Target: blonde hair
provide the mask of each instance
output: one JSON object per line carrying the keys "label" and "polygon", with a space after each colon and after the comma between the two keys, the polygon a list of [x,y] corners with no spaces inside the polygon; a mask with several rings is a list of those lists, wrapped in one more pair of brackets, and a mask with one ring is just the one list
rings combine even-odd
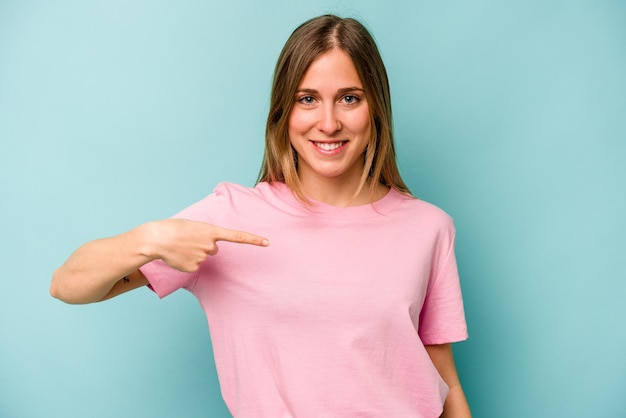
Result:
{"label": "blonde hair", "polygon": [[363,85],[370,112],[371,136],[364,155],[364,169],[355,197],[369,181],[369,192],[373,194],[379,183],[384,184],[410,196],[410,191],[401,178],[396,162],[393,134],[391,101],[387,73],[374,39],[363,25],[355,19],[338,17],[333,15],[324,15],[306,21],[293,32],[285,44],[276,64],[271,92],[270,105],[266,126],[265,151],[258,182],[284,182],[294,193],[299,200],[307,203],[297,172],[297,154],[290,144],[288,132],[289,116],[294,104],[294,98],[302,78],[311,64],[317,57],[334,48],[344,51],[351,57]]}

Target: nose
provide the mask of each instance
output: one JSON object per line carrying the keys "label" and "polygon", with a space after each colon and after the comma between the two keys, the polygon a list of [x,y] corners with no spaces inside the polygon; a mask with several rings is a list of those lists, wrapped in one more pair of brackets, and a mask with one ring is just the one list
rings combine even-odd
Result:
{"label": "nose", "polygon": [[327,104],[320,107],[320,113],[318,123],[318,130],[330,136],[341,130],[341,124],[337,116],[335,107],[331,104]]}

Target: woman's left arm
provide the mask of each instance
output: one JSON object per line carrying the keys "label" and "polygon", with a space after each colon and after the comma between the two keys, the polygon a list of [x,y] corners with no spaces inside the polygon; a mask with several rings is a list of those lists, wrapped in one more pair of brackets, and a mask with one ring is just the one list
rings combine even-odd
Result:
{"label": "woman's left arm", "polygon": [[439,373],[450,389],[449,393],[444,405],[444,411],[440,418],[471,418],[471,413],[457,373],[451,344],[444,344],[440,345],[426,345],[425,347],[432,361]]}

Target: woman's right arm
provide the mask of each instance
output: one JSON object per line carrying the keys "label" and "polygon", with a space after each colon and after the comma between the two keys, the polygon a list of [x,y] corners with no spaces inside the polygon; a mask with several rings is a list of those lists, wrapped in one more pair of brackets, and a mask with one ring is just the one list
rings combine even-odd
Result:
{"label": "woman's right arm", "polygon": [[167,219],[161,221],[149,222],[120,235],[88,242],[80,247],[54,272],[50,288],[51,295],[67,303],[80,304],[102,301],[147,284],[147,280],[138,269],[152,260],[161,259],[177,270],[190,272],[196,271],[207,256],[216,254],[218,250],[217,241],[227,241],[263,246],[270,244],[265,238],[246,232],[226,229],[206,223],[179,219]]}

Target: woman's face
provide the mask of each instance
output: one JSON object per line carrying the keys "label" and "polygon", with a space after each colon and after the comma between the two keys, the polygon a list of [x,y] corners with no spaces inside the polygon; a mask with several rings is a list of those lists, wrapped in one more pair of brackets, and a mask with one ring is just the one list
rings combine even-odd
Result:
{"label": "woman's face", "polygon": [[370,112],[361,81],[350,57],[341,49],[333,49],[317,57],[306,71],[296,92],[295,103],[289,118],[289,140],[298,155],[298,176],[303,184],[324,184],[328,181],[354,182],[356,188],[363,170],[364,160],[363,154],[371,135]]}

